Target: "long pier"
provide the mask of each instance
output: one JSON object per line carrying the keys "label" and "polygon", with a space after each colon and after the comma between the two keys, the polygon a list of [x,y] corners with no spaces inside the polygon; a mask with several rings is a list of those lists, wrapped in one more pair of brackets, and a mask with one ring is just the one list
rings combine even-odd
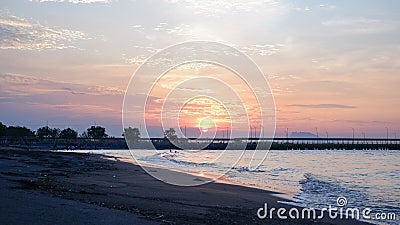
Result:
{"label": "long pier", "polygon": [[256,143],[272,141],[271,149],[282,150],[310,150],[317,149],[322,150],[326,149],[335,150],[400,150],[400,139],[393,139],[371,138],[276,138],[272,139],[264,138],[258,139],[260,140],[255,139]]}
{"label": "long pier", "polygon": [[[382,138],[234,138],[230,139],[224,138],[204,138],[200,139],[194,138],[178,138],[172,141],[165,138],[139,138],[129,145],[134,148],[141,149],[150,144],[158,149],[182,149],[182,145],[186,149],[195,149],[224,150],[229,146],[229,149],[243,149],[243,145],[247,149],[263,149],[284,150],[322,150],[326,149],[335,150],[400,150],[400,139]],[[84,138],[70,139],[58,139],[18,138],[0,138],[0,146],[6,146],[19,147],[29,149],[127,149],[128,147],[124,138],[113,138],[91,139]],[[240,148],[234,146],[242,146]]]}
{"label": "long pier", "polygon": [[[209,139],[205,138],[201,139],[190,138],[186,139],[180,139],[175,142],[188,142],[189,146],[198,143],[200,144],[205,142],[210,144],[204,149],[226,149],[229,143],[232,149],[235,145],[235,143],[246,143],[246,149],[261,149],[268,148],[275,150],[322,150],[326,149],[335,150],[400,150],[400,139],[365,138],[232,138],[234,139],[219,138]],[[177,148],[171,143],[165,142],[165,138],[151,138],[152,143],[159,149],[166,149]]]}

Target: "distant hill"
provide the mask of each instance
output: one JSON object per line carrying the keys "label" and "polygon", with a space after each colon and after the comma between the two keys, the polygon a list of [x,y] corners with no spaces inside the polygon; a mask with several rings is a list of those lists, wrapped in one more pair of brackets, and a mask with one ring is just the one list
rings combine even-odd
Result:
{"label": "distant hill", "polygon": [[292,138],[317,138],[317,135],[314,134],[309,132],[292,132],[289,137]]}

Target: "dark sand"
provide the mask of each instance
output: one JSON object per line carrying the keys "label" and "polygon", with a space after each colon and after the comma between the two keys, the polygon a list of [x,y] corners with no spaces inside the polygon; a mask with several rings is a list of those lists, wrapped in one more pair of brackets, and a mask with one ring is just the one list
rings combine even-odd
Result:
{"label": "dark sand", "polygon": [[[274,196],[273,192],[241,186],[217,183],[213,183],[194,187],[180,187],[166,184],[151,177],[138,166],[121,161],[117,158],[108,157],[99,155],[42,151],[32,151],[5,149],[0,149],[0,202],[0,224],[173,224],[365,224],[354,220],[279,220],[278,218],[261,220],[257,218],[257,209],[268,203],[268,207],[290,207],[277,203],[281,198]],[[163,173],[163,169],[154,169]],[[203,179],[194,176],[193,179]]]}

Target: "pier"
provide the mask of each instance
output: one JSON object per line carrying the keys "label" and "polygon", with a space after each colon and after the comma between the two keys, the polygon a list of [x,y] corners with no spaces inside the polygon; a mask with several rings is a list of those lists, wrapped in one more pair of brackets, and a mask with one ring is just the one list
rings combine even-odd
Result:
{"label": "pier", "polygon": [[393,139],[371,138],[275,138],[273,139],[263,138],[260,139],[251,139],[248,141],[254,145],[265,142],[272,142],[271,149],[280,150],[343,150],[400,150],[400,139]]}
{"label": "pier", "polygon": [[[268,149],[269,145],[271,150],[400,150],[400,139],[365,138],[236,138],[230,139],[222,138],[206,139],[208,138],[200,139],[188,138],[190,139],[179,139],[175,142],[182,143],[186,142],[193,145],[200,144],[205,142],[210,144],[204,149],[217,150],[227,149],[228,143],[230,144],[230,149],[235,149],[235,143],[246,143],[246,149],[250,150],[255,149]],[[154,146],[159,149],[173,149],[177,147],[167,141],[163,138],[150,138]]]}
{"label": "pier", "polygon": [[[130,146],[136,149],[147,149],[150,143],[157,149],[198,149],[213,150],[236,149],[242,149],[244,148],[249,150],[256,149],[291,150],[400,150],[400,139],[374,138],[234,138],[230,139],[224,138],[204,138],[200,139],[192,138],[181,138],[171,141],[165,138],[139,138]],[[68,149],[72,150],[79,149],[127,149],[128,147],[124,138],[109,138],[95,139],[79,138],[75,139],[27,138],[0,138],[0,146],[18,147],[28,149]]]}

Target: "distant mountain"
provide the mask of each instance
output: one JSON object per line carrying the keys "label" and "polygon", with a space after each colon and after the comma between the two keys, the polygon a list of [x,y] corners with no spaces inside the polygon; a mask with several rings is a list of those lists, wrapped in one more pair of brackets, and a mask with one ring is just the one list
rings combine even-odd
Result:
{"label": "distant mountain", "polygon": [[309,132],[292,132],[289,137],[292,138],[317,138],[317,135],[314,134]]}

